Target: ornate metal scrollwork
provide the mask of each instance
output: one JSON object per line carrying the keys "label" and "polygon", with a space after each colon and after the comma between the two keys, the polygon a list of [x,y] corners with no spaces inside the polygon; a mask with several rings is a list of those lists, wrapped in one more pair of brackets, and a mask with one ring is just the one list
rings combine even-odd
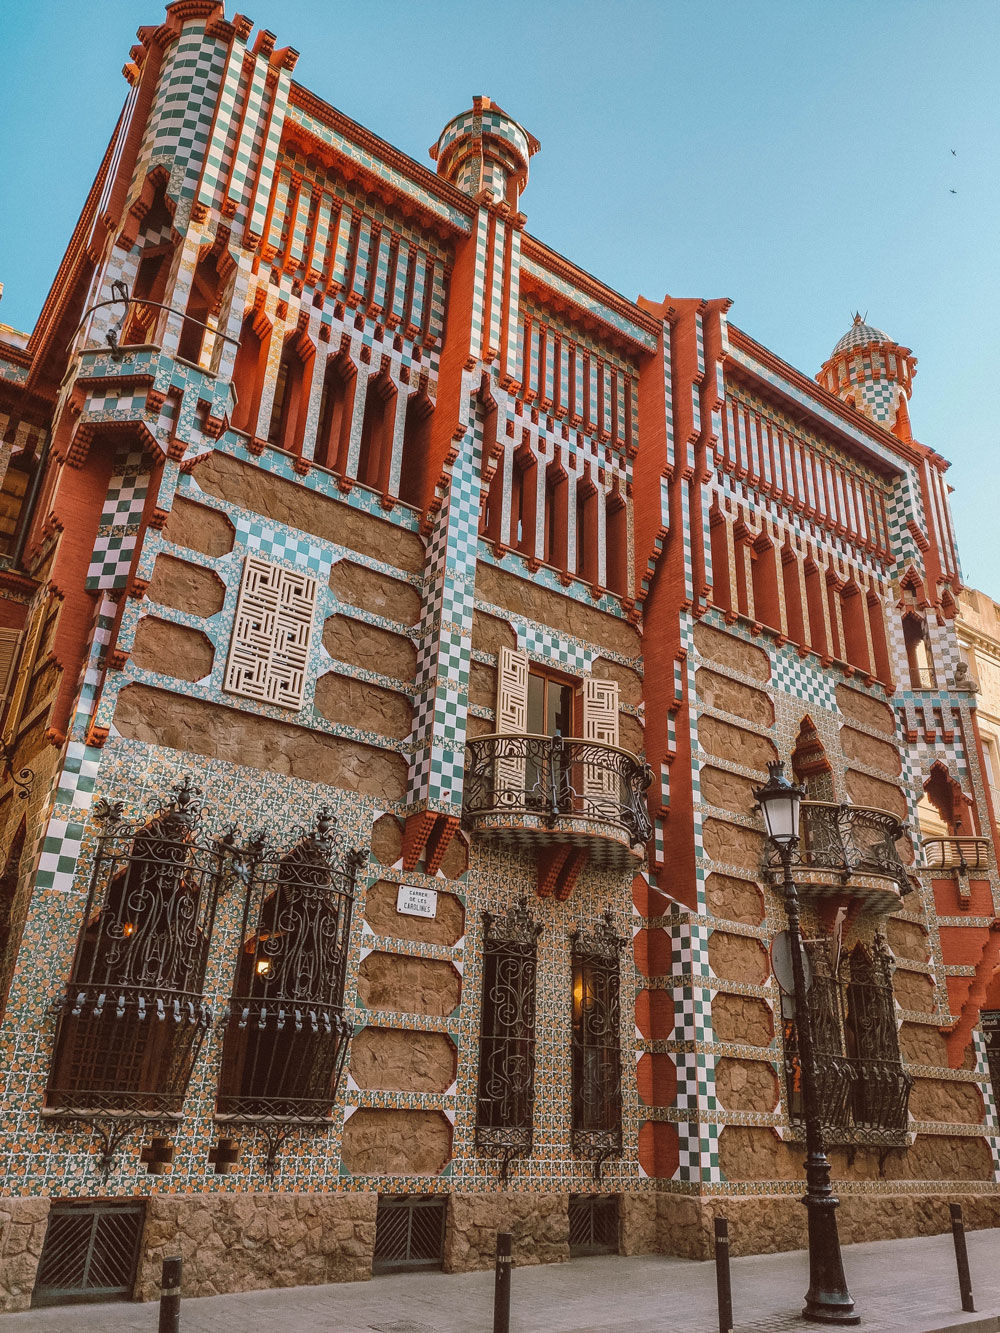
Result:
{"label": "ornate metal scrollwork", "polygon": [[[911,886],[896,843],[906,832],[905,826],[890,812],[860,806],[803,800],[800,816],[800,839],[795,862],[807,869],[829,869],[847,878],[853,873],[885,875],[895,879],[902,895],[909,893]],[[777,853],[771,848],[768,868],[778,868]]]}
{"label": "ornate metal scrollwork", "polygon": [[[122,802],[95,801],[94,817],[100,829],[85,913],[70,979],[56,1008],[57,1031],[47,1098],[49,1113],[95,1122],[107,1116],[152,1120],[180,1112],[194,1062],[212,1018],[203,993],[207,954],[224,867],[232,849],[223,841],[202,842],[196,836],[201,815],[201,793],[187,777],[173,787],[170,799],[146,822],[124,820]],[[123,1135],[118,1120],[108,1140],[116,1145]]]}
{"label": "ornate metal scrollwork", "polygon": [[356,872],[363,853],[348,848],[336,831],[335,821],[325,808],[319,811],[314,826],[283,852],[270,847],[263,835],[257,835],[248,850],[245,865],[247,885],[240,949],[231,999],[225,1012],[225,1030],[217,1119],[257,1126],[266,1137],[269,1172],[288,1133],[281,1126],[327,1125],[350,1043],[351,1020],[344,1006],[344,990]]}
{"label": "ornate metal scrollwork", "polygon": [[611,913],[607,911],[591,932],[579,930],[572,933],[572,1145],[575,1153],[593,1160],[595,1179],[599,1179],[604,1160],[622,1153],[622,1084],[620,1014],[620,953],[626,941],[615,932]]}
{"label": "ornate metal scrollwork", "polygon": [[[817,1066],[817,1096],[826,1132],[832,1141],[887,1147],[898,1146],[907,1142],[908,1100],[913,1081],[901,1063],[891,982],[892,960],[881,935],[876,935],[870,952],[858,944],[835,972],[827,940],[812,941],[807,945],[812,969],[809,1004]],[[794,1023],[786,1029],[785,1058],[789,1105],[793,1120],[802,1116],[798,1095],[798,1070]]]}
{"label": "ornate metal scrollwork", "polygon": [[35,772],[26,765],[15,771],[13,764],[14,754],[13,748],[0,740],[0,774],[4,769],[8,771],[13,785],[18,791],[18,798],[24,800],[28,798],[35,778]]}
{"label": "ornate metal scrollwork", "polygon": [[467,820],[485,816],[532,815],[541,818],[548,827],[555,827],[562,818],[580,818],[608,824],[620,830],[633,846],[643,846],[653,834],[644,795],[652,780],[652,770],[624,750],[583,740],[533,735],[496,735],[467,741],[464,810]]}
{"label": "ornate metal scrollwork", "polygon": [[502,917],[484,911],[483,976],[480,1035],[480,1055],[475,1142],[479,1153],[499,1160],[501,1181],[507,1181],[512,1160],[530,1155],[533,1142],[533,1113],[537,940],[542,928],[529,913],[526,898],[522,896]]}

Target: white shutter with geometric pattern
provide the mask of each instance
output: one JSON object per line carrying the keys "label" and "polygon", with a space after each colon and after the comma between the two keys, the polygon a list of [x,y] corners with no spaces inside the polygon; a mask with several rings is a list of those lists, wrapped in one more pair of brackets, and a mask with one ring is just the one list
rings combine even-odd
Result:
{"label": "white shutter with geometric pattern", "polygon": [[[582,701],[582,740],[603,745],[619,747],[618,682],[585,676],[583,680]],[[617,774],[603,766],[585,763],[583,767],[582,788],[584,796],[620,798],[620,780]]]}
{"label": "white shutter with geometric pattern", "polygon": [[[526,651],[502,646],[498,656],[495,732],[506,735],[523,735],[527,730],[528,658]],[[498,758],[495,763],[494,784],[497,791],[523,792],[525,781],[525,755]]]}
{"label": "white shutter with geometric pattern", "polygon": [[301,571],[288,569],[253,556],[246,556],[224,684],[225,691],[295,710],[302,706],[318,589],[317,579]]}

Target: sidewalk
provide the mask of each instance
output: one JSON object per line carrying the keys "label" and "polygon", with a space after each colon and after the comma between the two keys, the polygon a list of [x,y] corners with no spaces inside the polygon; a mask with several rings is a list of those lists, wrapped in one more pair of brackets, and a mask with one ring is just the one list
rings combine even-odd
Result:
{"label": "sidewalk", "polygon": [[[412,1273],[375,1278],[371,1282],[284,1289],[182,1301],[181,1333],[372,1333],[491,1333],[493,1273],[452,1274]],[[714,1264],[660,1256],[586,1258],[565,1263],[513,1270],[511,1333],[605,1333],[608,1329],[640,1333],[718,1333]],[[867,1333],[994,1333],[1000,1326],[1000,1229],[967,1233],[977,1314],[962,1315],[951,1234],[898,1241],[874,1242],[845,1247],[843,1264]],[[732,1269],[736,1333],[792,1333],[817,1327],[798,1318],[808,1277],[805,1252],[733,1259]],[[117,1304],[65,1307],[0,1317],[1,1333],[156,1333],[158,1305]]]}

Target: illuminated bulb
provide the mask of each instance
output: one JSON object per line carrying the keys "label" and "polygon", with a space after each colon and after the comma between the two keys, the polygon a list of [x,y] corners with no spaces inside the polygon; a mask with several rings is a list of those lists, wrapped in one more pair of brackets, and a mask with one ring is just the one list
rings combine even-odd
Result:
{"label": "illuminated bulb", "polygon": [[130,922],[125,922],[123,928],[123,934],[127,937],[131,936],[134,932],[134,924]]}
{"label": "illuminated bulb", "polygon": [[271,966],[270,961],[266,959],[262,959],[257,961],[256,968],[257,974],[260,976],[266,976],[269,974]]}

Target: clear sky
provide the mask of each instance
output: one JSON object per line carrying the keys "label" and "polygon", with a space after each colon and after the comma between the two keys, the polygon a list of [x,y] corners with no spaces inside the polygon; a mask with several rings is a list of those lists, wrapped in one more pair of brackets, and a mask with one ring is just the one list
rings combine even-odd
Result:
{"label": "clear sky", "polygon": [[[953,462],[949,476],[965,578],[1000,600],[1000,427],[994,402],[1000,365],[1000,121],[997,104],[1000,3],[990,0],[614,0],[513,0],[489,6],[454,0],[245,0],[251,17],[301,52],[296,79],[422,163],[444,123],[484,92],[542,141],[522,203],[531,232],[628,296],[729,296],[732,321],[800,369],[814,375],[858,309],[920,359],[910,410],[915,435]],[[122,67],[139,24],[157,24],[164,13],[159,0],[0,0],[0,49],[5,55],[0,91],[0,321],[28,330],[33,325],[125,96]]]}

